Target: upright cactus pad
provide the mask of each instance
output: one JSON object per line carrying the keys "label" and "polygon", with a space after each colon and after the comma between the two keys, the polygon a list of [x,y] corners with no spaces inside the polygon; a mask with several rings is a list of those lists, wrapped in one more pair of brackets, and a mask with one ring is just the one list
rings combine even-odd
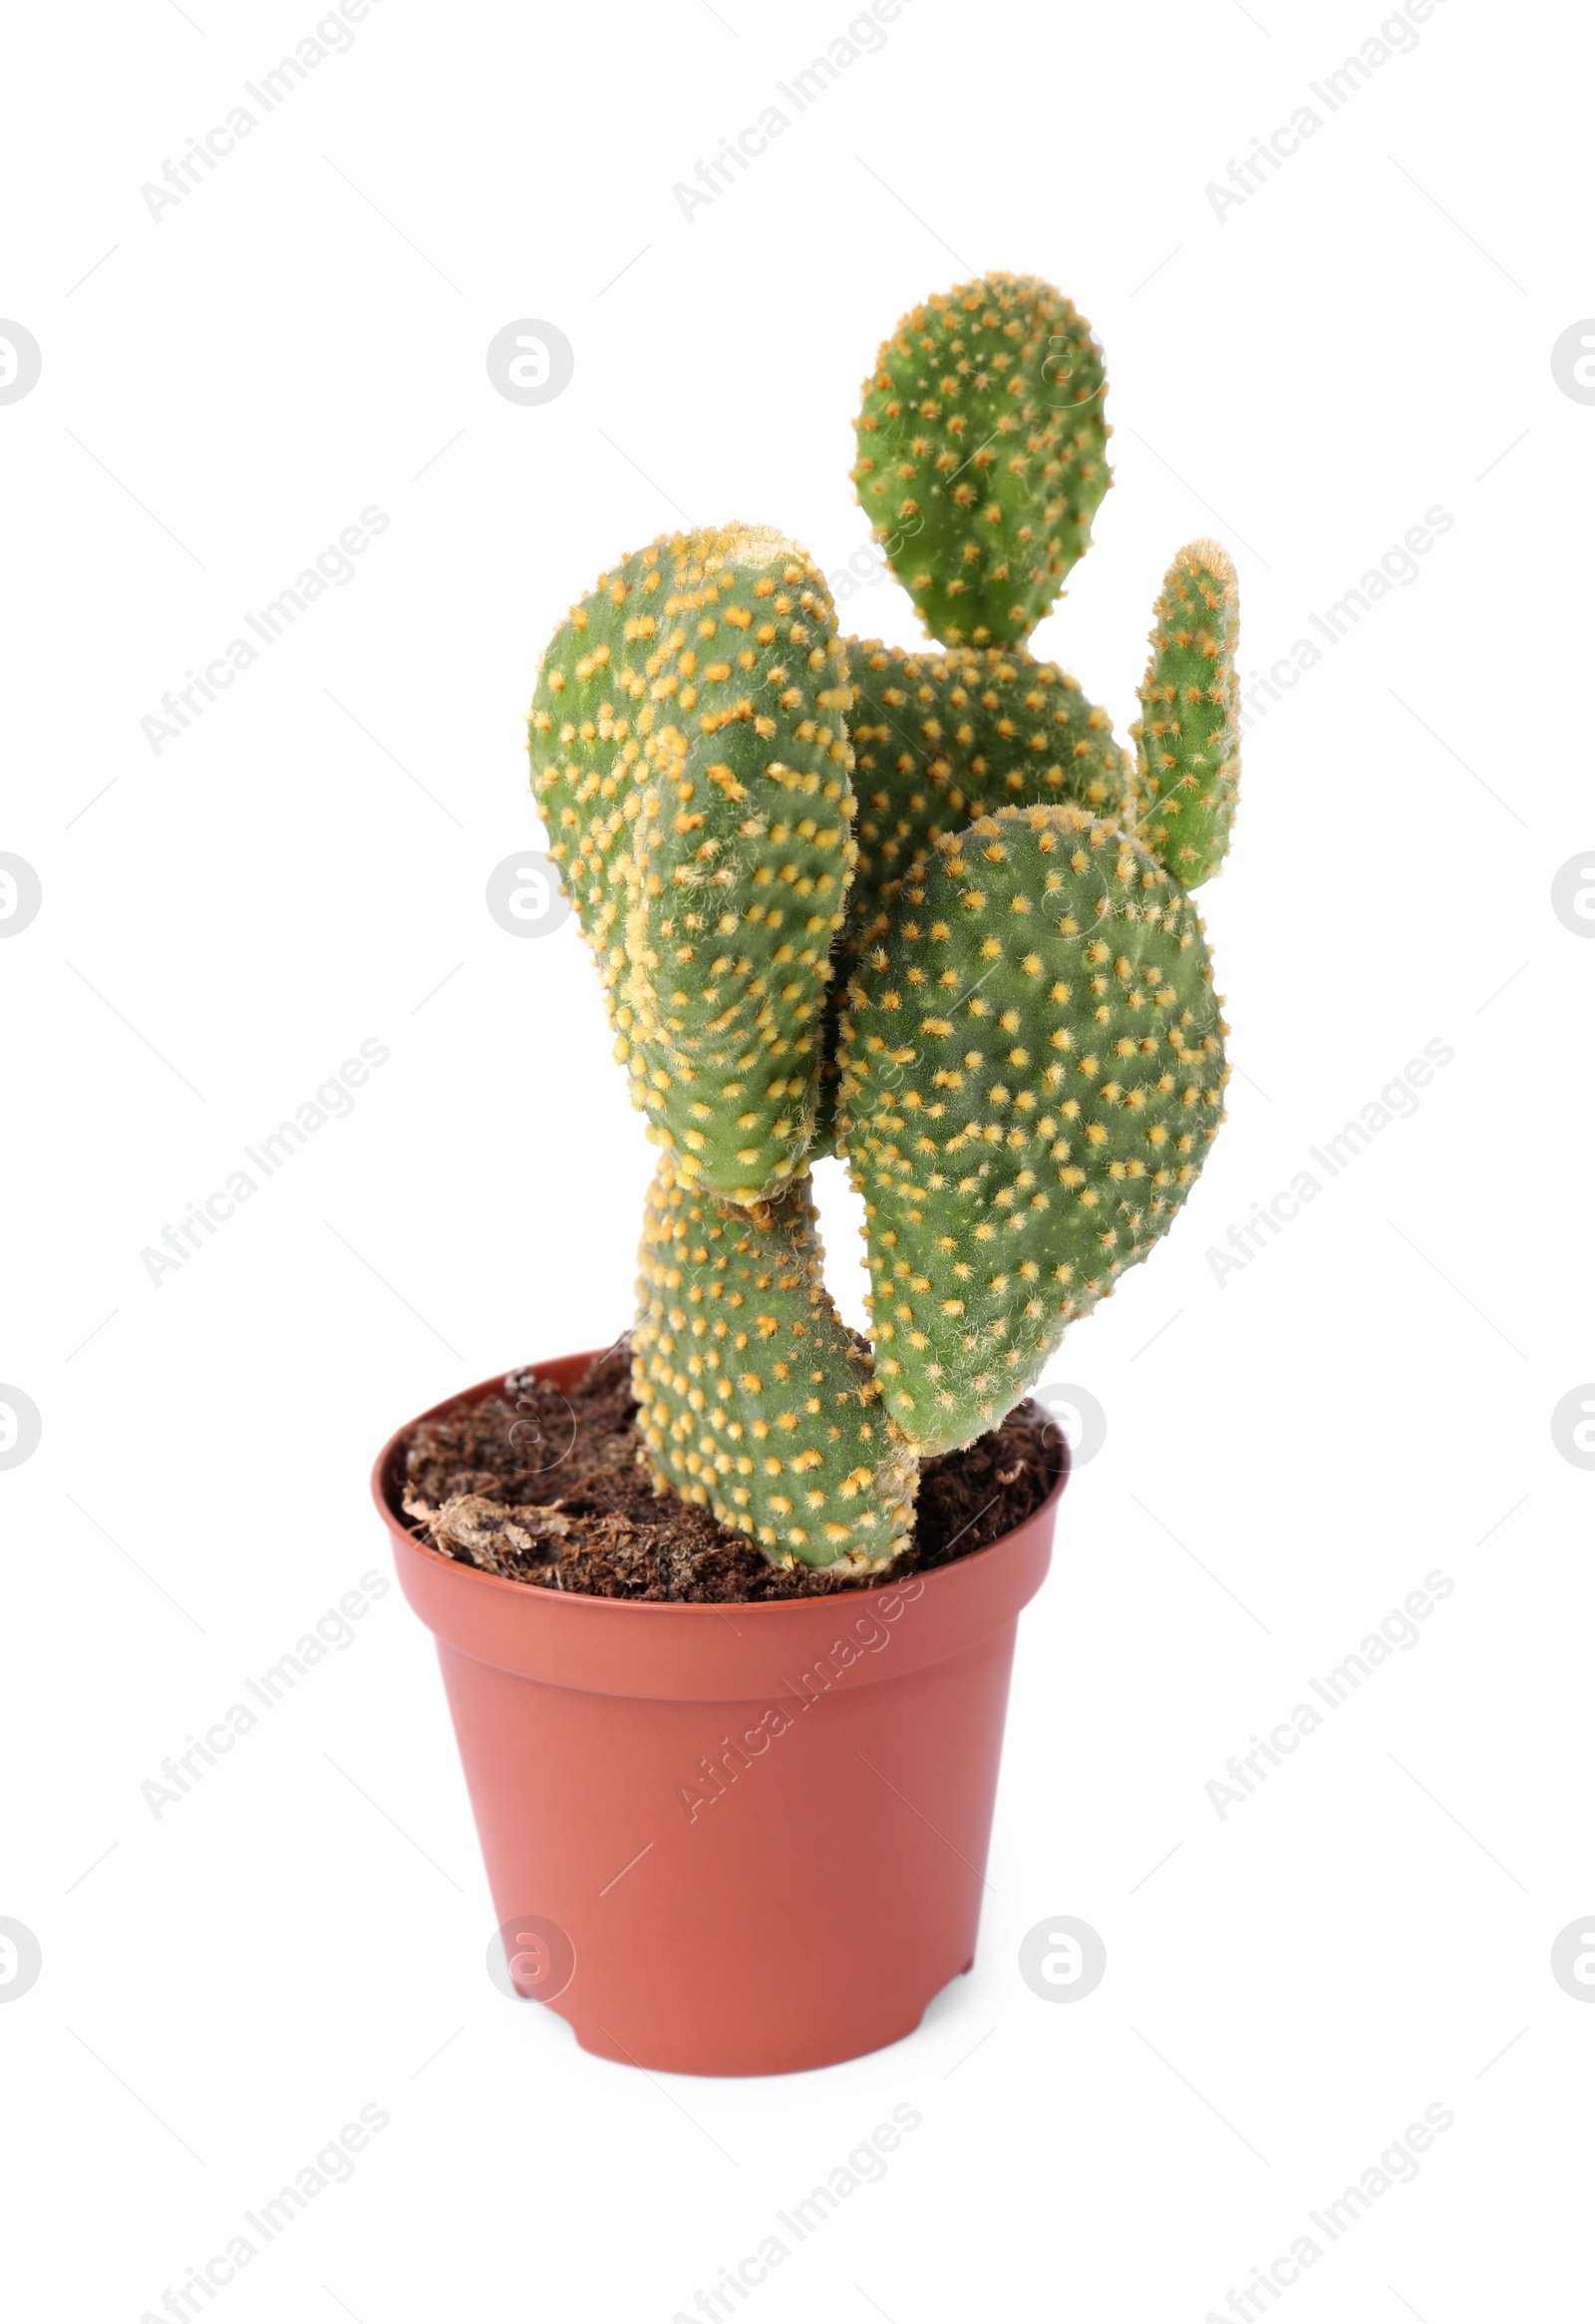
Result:
{"label": "upright cactus pad", "polygon": [[1181,549],[1170,567],[1154,610],[1150,657],[1139,693],[1143,718],[1130,730],[1138,753],[1143,804],[1140,830],[1144,842],[1188,888],[1216,873],[1227,850],[1238,790],[1240,689],[1236,666],[1239,590],[1229,553],[1212,540],[1198,540]]}
{"label": "upright cactus pad", "polygon": [[905,882],[891,926],[852,976],[842,1032],[840,1126],[854,1180],[865,1197],[876,1360],[891,1417],[919,1453],[947,1450],[994,1426],[1035,1381],[1068,1322],[1088,1311],[1167,1229],[1193,1183],[1222,1115],[1222,1026],[1200,919],[1179,883],[1129,835],[1073,806],[1007,809],[943,839],[920,877]]}
{"label": "upright cactus pad", "polygon": [[574,609],[545,654],[529,727],[535,790],[608,991],[618,1048],[657,1142],[679,1157],[681,1175],[743,1202],[780,1190],[801,1166],[813,1132],[819,1061],[818,1017],[854,857],[846,659],[822,577],[800,548],[774,531],[737,527],[672,537],[629,558]]}
{"label": "upright cactus pad", "polygon": [[[839,975],[888,919],[905,874],[928,855],[940,835],[1004,806],[1069,800],[1131,828],[1136,810],[1132,758],[1114,739],[1109,715],[1088,700],[1075,677],[1017,647],[931,651],[910,655],[876,641],[846,641],[855,707],[849,717],[858,805],[858,853],[839,950]],[[826,1152],[833,1142],[840,996],[834,994],[827,1016],[821,1093],[813,1153]]]}
{"label": "upright cactus pad", "polygon": [[868,1568],[884,1564],[908,1539],[917,1475],[915,1460],[887,1421],[869,1358],[843,1326],[823,1285],[821,1248],[808,1180],[801,1177],[777,1201],[739,1209],[682,1182],[672,1156],[662,1156],[646,1203],[632,1363],[640,1426],[659,1481],[758,1541],[772,1562]]}
{"label": "upright cactus pad", "polygon": [[[599,578],[546,648],[528,725],[534,791],[599,973],[621,1060],[661,1155],[646,1204],[631,1368],[644,1456],[658,1486],[706,1506],[777,1562],[876,1573],[911,1542],[920,1458],[959,1448],[999,1423],[1041,1374],[1067,1323],[1090,1310],[1173,1223],[1222,1120],[1225,1034],[1192,887],[1219,867],[1228,843],[1239,767],[1235,573],[1224,550],[1204,540],[1179,551],[1158,598],[1132,758],[1074,678],[1024,647],[1084,549],[1110,477],[1101,349],[1068,299],[1035,278],[996,273],[916,306],[882,347],[862,397],[853,483],[934,643],[914,652],[840,638],[823,577],[782,533],[740,525],[663,537]],[[864,1198],[874,1350],[844,1327],[825,1288],[808,1163],[834,1146]]]}
{"label": "upright cactus pad", "polygon": [[845,940],[850,950],[895,896],[903,875],[943,834],[1003,806],[1068,801],[1126,825],[1135,812],[1132,759],[1114,739],[1109,714],[1090,702],[1073,676],[1017,647],[906,654],[875,641],[848,641],[847,646],[854,704],[848,727],[854,752],[853,784],[858,803],[858,860],[848,901]]}
{"label": "upright cactus pad", "polygon": [[853,477],[859,498],[931,637],[948,645],[1021,643],[1051,607],[1065,578],[1089,543],[1092,518],[1111,481],[1102,354],[1089,325],[1063,295],[1035,277],[993,273],[914,307],[882,346],[863,390]]}

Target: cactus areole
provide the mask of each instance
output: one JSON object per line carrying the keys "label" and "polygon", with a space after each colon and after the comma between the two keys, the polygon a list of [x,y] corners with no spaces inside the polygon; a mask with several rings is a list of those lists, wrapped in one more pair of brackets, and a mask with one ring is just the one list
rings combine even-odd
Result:
{"label": "cactus areole", "polygon": [[[1131,752],[1074,678],[1025,647],[1082,554],[1110,478],[1102,350],[1068,299],[1035,278],[994,273],[918,305],[884,341],[862,391],[853,484],[932,642],[910,653],[841,636],[822,574],[781,531],[742,523],[661,537],[602,572],[544,649],[528,724],[533,793],[602,985],[619,1060],[660,1157],[646,1205],[633,1349],[640,1432],[657,1482],[749,1536],[772,1562],[877,1572],[910,1538],[919,1459],[966,1444],[998,1424],[1038,1380],[1059,1340],[1172,1225],[1223,1118],[1224,1030],[1194,888],[1222,866],[1239,774],[1235,573],[1224,549],[1203,539],[1179,550],[1158,594]],[[873,1351],[846,1331],[825,1287],[809,1164],[838,1152],[864,1200]]]}

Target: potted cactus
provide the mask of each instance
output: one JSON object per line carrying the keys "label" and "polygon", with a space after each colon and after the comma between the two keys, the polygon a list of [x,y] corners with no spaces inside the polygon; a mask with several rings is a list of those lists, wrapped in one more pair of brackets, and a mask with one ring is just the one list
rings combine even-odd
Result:
{"label": "potted cactus", "polygon": [[[885,340],[863,391],[853,484],[933,643],[912,652],[843,637],[821,572],[780,531],[739,524],[660,539],[604,572],[547,645],[528,722],[533,792],[602,984],[619,1058],[660,1159],[646,1204],[630,1361],[638,1450],[658,1492],[698,1507],[778,1568],[824,1570],[807,1594],[733,1607],[535,1587],[440,1547],[405,1522],[405,1431],[382,1454],[374,1481],[407,1594],[437,1639],[516,1990],[567,2015],[586,2048],[650,2067],[733,2074],[823,2064],[902,2036],[973,1952],[1017,1615],[1044,1577],[1066,1458],[1043,1507],[975,1553],[912,1571],[916,1490],[926,1462],[986,1439],[1034,1385],[1063,1333],[1169,1229],[1222,1120],[1223,1028],[1193,888],[1220,867],[1237,781],[1236,582],[1227,554],[1204,540],[1179,551],[1159,595],[1131,753],[1072,677],[1025,648],[1082,553],[1109,479],[1101,349],[1070,302],[1035,278],[995,274],[926,301]],[[810,1163],[840,1153],[865,1204],[872,1347],[844,1328],[825,1289]],[[586,1357],[533,1367],[542,1380],[573,1389]]]}

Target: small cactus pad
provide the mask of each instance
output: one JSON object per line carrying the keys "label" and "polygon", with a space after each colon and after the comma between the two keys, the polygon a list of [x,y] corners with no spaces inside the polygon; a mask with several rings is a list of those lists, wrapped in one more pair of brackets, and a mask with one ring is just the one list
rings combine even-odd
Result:
{"label": "small cactus pad", "polygon": [[869,1357],[843,1326],[823,1285],[822,1254],[808,1178],[798,1178],[778,1200],[739,1210],[681,1182],[673,1155],[662,1155],[646,1202],[633,1348],[633,1382],[640,1429],[659,1483],[756,1540],[772,1562],[876,1569],[908,1542],[918,1464],[887,1421]]}
{"label": "small cactus pad", "polygon": [[1102,354],[1089,325],[1062,294],[1035,277],[993,273],[915,306],[882,346],[862,392],[853,483],[893,569],[908,588],[929,636],[950,645],[1021,643],[1054,603],[1064,579],[1088,546],[1093,515],[1111,481]]}
{"label": "small cactus pad", "polygon": [[864,1195],[876,1366],[890,1416],[920,1454],[957,1447],[999,1422],[1039,1376],[1067,1323],[1088,1311],[1168,1228],[1199,1170],[1222,1114],[1222,1027],[1200,917],[1180,884],[1129,835],[1075,806],[1008,808],[942,839],[920,874],[905,880],[890,926],[851,974],[841,1040],[840,1129],[854,1182]]}
{"label": "small cactus pad", "polygon": [[1069,802],[1131,829],[1135,810],[1132,757],[1114,740],[1110,715],[1090,702],[1073,676],[1017,647],[904,653],[875,641],[846,641],[854,705],[849,721],[859,855],[848,900],[845,940],[852,945],[896,895],[905,871],[924,857],[942,834],[1004,806]]}
{"label": "small cactus pad", "polygon": [[846,659],[822,577],[801,548],[770,529],[732,527],[663,539],[625,561],[572,610],[545,653],[529,723],[537,801],[598,961],[635,1102],[647,1111],[654,1140],[679,1156],[681,1175],[745,1203],[780,1190],[801,1165],[812,1135],[818,1062],[817,1022],[854,857]]}
{"label": "small cactus pad", "polygon": [[1139,836],[1184,885],[1192,888],[1219,870],[1227,850],[1238,794],[1240,689],[1236,666],[1239,590],[1229,553],[1209,539],[1183,546],[1170,566],[1154,610],[1150,657],[1139,693],[1143,716],[1130,731],[1137,750],[1143,805]]}

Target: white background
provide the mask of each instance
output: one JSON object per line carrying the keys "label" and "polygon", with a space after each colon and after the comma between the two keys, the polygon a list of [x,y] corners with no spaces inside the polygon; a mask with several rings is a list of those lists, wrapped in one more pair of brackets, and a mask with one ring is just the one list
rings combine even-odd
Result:
{"label": "white background", "polygon": [[[900,2102],[925,2117],[897,2157],[748,2302],[759,2319],[1192,2318],[1217,2310],[1434,2103],[1455,2126],[1279,2303],[1291,2317],[1468,2324],[1585,2299],[1594,2020],[1549,1975],[1552,1938],[1594,1904],[1588,1731],[1593,1475],[1557,1456],[1550,1411],[1592,1373],[1587,1033],[1595,953],[1551,913],[1552,874],[1592,838],[1587,682],[1594,412],[1557,389],[1550,346],[1594,307],[1588,191],[1589,27],[1552,8],[1438,0],[1419,39],[1333,114],[1307,91],[1379,29],[1379,5],[904,6],[894,24],[721,197],[686,220],[671,190],[846,27],[847,3],[676,0],[591,11],[390,0],[159,221],[140,193],[315,24],[313,1],[106,0],[12,22],[0,304],[44,349],[40,385],[0,413],[8,696],[0,842],[39,871],[44,908],[0,953],[8,1224],[0,1371],[44,1416],[40,1449],[1,1477],[6,1835],[0,1909],[37,1933],[44,1973],[0,2015],[8,2314],[135,2322],[371,2101],[390,2127],[214,2303],[225,2319],[671,2318]],[[837,573],[868,539],[846,480],[858,386],[879,340],[913,299],[990,266],[1039,271],[1073,294],[1107,347],[1116,480],[1067,599],[1035,638],[1127,726],[1156,585],[1181,540],[1216,531],[1240,566],[1244,670],[1266,669],[1434,505],[1453,527],[1249,735],[1236,846],[1204,905],[1233,1030],[1230,1120],[1176,1233],[1051,1365],[1103,1403],[1109,1440],[1065,1497],[1054,1576],[1023,1622],[979,1961],[901,2047],[819,2075],[763,2083],[651,2080],[580,2054],[564,2025],[495,1993],[482,1966],[492,1919],[429,1639],[396,1592],[189,1796],[155,1817],[140,1788],[387,1552],[364,1479],[389,1429],[461,1384],[622,1329],[648,1162],[575,929],[517,942],[484,909],[489,870],[535,838],[520,725],[542,639],[603,564],[681,518],[779,523]],[[368,1037],[392,1050],[358,1101],[159,1287],[139,1255]],[[1204,1789],[1436,1568],[1454,1592],[1294,1758],[1221,1820]],[[158,755],[140,724],[369,505],[391,523],[296,627]],[[1221,1285],[1206,1254],[1433,1039],[1455,1060],[1276,1241]],[[1061,1912],[1103,1932],[1109,1974],[1078,2006],[1048,2007],[1018,1977],[1021,1936]],[[486,342],[528,315],[569,336],[574,381],[537,409],[493,392]],[[1306,103],[1324,126],[1222,218],[1203,188]],[[907,598],[882,581],[842,605],[843,626],[913,643]]]}

